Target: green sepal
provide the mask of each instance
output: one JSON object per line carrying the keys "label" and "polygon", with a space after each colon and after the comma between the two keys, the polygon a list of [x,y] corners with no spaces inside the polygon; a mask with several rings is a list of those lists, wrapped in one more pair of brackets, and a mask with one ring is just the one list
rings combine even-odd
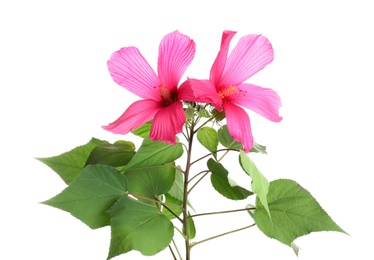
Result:
{"label": "green sepal", "polygon": [[216,122],[220,122],[224,119],[226,118],[226,114],[224,110],[220,111],[219,111],[215,109],[213,109],[212,114],[212,115],[214,118]]}
{"label": "green sepal", "polygon": [[196,114],[200,117],[206,118],[210,118],[211,117],[211,113],[207,110],[206,110],[205,106],[198,105],[196,109],[197,110]]}
{"label": "green sepal", "polygon": [[256,143],[254,143],[250,151],[249,152],[259,153],[266,154],[267,154],[266,148],[267,147]]}
{"label": "green sepal", "polygon": [[194,118],[194,109],[192,107],[188,107],[188,108],[184,110],[184,112],[186,116],[187,120],[190,120]]}

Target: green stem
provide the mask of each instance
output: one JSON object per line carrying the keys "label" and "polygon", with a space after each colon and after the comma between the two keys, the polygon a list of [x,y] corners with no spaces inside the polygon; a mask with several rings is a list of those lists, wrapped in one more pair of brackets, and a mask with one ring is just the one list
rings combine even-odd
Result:
{"label": "green stem", "polygon": [[192,122],[189,131],[189,140],[187,153],[186,168],[184,172],[184,182],[183,203],[183,223],[185,242],[186,259],[184,260],[190,260],[190,251],[191,247],[190,242],[188,231],[188,204],[187,206],[188,200],[188,188],[189,174],[191,166],[192,147],[194,134],[194,130],[195,122]]}
{"label": "green stem", "polygon": [[201,128],[209,122],[213,120],[215,118],[212,117],[206,121],[202,124],[193,132],[192,133],[194,134]]}
{"label": "green stem", "polygon": [[162,205],[172,214],[180,221],[183,223],[183,220],[168,207],[183,208],[181,207],[176,205],[163,202],[157,199],[151,198],[138,194],[127,192],[125,193],[128,195],[129,195],[140,198],[151,201],[155,202]]}
{"label": "green stem", "polygon": [[187,128],[187,123],[183,126],[185,126],[186,133],[183,133],[183,134],[188,142],[189,142],[190,136],[189,135],[188,126]]}
{"label": "green stem", "polygon": [[244,208],[242,209],[231,210],[215,212],[202,213],[188,216],[191,218],[192,217],[203,216],[210,215],[221,214],[237,212],[251,210],[257,209],[255,208]]}
{"label": "green stem", "polygon": [[207,241],[217,238],[230,234],[240,231],[247,229],[254,226],[256,224],[253,224],[239,229],[237,229],[227,232],[211,237],[197,242],[191,244],[191,249],[192,247]]}
{"label": "green stem", "polygon": [[183,223],[183,220],[173,211],[167,206],[164,204],[163,203],[164,208],[165,208],[174,216],[180,221]]}
{"label": "green stem", "polygon": [[183,232],[174,225],[174,229],[176,229],[180,235],[184,238],[185,238]]}
{"label": "green stem", "polygon": [[[192,186],[188,192],[189,194],[201,180],[205,178],[205,176],[209,174],[210,171],[208,170],[206,170],[201,172],[197,175],[193,177],[195,177],[199,175],[200,174],[205,172],[205,173],[200,179],[196,181],[194,185]],[[190,182],[192,180],[191,178]]]}
{"label": "green stem", "polygon": [[185,172],[177,166],[176,166],[171,163],[167,163],[165,164],[177,170],[178,171],[182,172],[183,173]]}
{"label": "green stem", "polygon": [[182,133],[186,140],[188,140],[189,139],[187,135],[183,132]]}
{"label": "green stem", "polygon": [[[215,152],[219,152],[224,151],[226,152],[221,158],[219,161],[223,158],[223,156],[227,154],[228,151],[240,151],[237,149],[228,148],[224,149],[220,149]],[[192,162],[191,165],[207,157],[212,155],[214,153],[210,153],[208,154],[207,154]]]}
{"label": "green stem", "polygon": [[125,192],[126,195],[129,195],[140,198],[151,201],[156,202],[164,206],[166,206],[164,205],[177,208],[181,208],[183,207],[179,206],[173,204],[165,203],[157,199],[151,198],[138,194],[129,192]]}
{"label": "green stem", "polygon": [[[188,181],[190,182],[196,177],[201,174],[204,173],[205,173],[191,188],[188,192],[189,194],[199,182],[207,176],[210,171],[208,170],[204,170],[206,171],[203,171],[197,174],[192,178]],[[220,151],[225,151],[225,152],[218,160],[219,163],[224,157],[231,149],[222,149],[217,151],[217,152]],[[212,154],[212,153],[209,154],[199,159],[197,160],[199,160],[208,156]],[[191,165],[195,162],[197,161],[194,161]]]}
{"label": "green stem", "polygon": [[218,163],[219,162],[227,155],[230,150],[226,150],[224,154],[218,159]]}
{"label": "green stem", "polygon": [[189,183],[193,182],[191,181],[193,180],[199,176],[200,175],[205,173],[209,173],[211,171],[207,170],[204,170],[198,173],[193,177],[189,180]]}
{"label": "green stem", "polygon": [[174,260],[178,260],[177,259],[173,250],[170,244],[169,246],[168,246],[170,251],[172,255]]}
{"label": "green stem", "polygon": [[180,253],[176,243],[174,239],[172,239],[172,242],[176,250],[180,260],[182,260],[182,257]]}

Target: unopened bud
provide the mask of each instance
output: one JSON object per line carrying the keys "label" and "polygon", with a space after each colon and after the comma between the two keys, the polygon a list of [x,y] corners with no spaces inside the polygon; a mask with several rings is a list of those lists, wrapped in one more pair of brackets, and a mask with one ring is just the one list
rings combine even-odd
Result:
{"label": "unopened bud", "polygon": [[214,109],[212,112],[213,117],[217,120],[215,121],[221,121],[226,118],[226,116],[224,111],[223,109],[220,113],[218,110]]}

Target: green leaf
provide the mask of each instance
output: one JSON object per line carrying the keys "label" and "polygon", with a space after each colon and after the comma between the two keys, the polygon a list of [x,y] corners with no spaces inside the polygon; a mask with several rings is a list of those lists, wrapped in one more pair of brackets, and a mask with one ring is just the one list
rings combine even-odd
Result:
{"label": "green leaf", "polygon": [[[196,230],[193,218],[191,217],[189,217],[187,221],[188,221],[188,236],[190,240],[195,238],[196,234]],[[190,214],[188,211],[188,216],[190,216]],[[183,234],[184,232],[184,226],[183,228]]]}
{"label": "green leaf", "polygon": [[249,152],[253,152],[258,153],[267,154],[266,148],[267,147],[256,143],[254,143],[253,146]]}
{"label": "green leaf", "polygon": [[[183,201],[184,193],[184,175],[182,171],[178,169],[180,169],[179,165],[175,173],[175,179],[174,183],[172,187],[169,191],[168,194],[180,201]],[[195,211],[192,205],[188,199],[187,204],[191,209]]]}
{"label": "green leaf", "polygon": [[69,212],[74,216],[79,219],[93,229],[102,227],[108,225],[110,220],[110,216],[106,211],[117,201],[119,197],[123,196],[126,191],[126,181],[124,176],[117,172],[115,168],[109,166],[99,165],[88,165],[82,172],[77,179],[59,194],[52,198],[42,203]]}
{"label": "green leaf", "polygon": [[111,238],[108,259],[112,258],[118,255],[128,252],[132,250],[136,250],[147,256],[154,255],[156,254],[168,246],[172,239],[174,234],[174,228],[172,222],[165,216],[161,214],[156,206],[140,202],[127,196],[122,196],[109,211],[111,217]]}
{"label": "green leaf", "polygon": [[[174,219],[176,214],[177,216],[179,216],[182,212],[183,211],[181,207],[183,206],[183,202],[182,201],[175,198],[169,194],[165,194],[165,203],[166,203],[168,208],[175,213],[175,215],[173,215],[169,210],[164,207],[163,208],[161,213],[170,219]],[[174,207],[175,206],[177,207]]]}
{"label": "green leaf", "polygon": [[138,151],[127,165],[125,168],[126,170],[144,167],[149,166],[164,165],[165,163],[172,162],[178,158],[183,154],[183,149],[180,143],[173,145],[159,141],[153,141],[149,138],[145,138],[141,146]]}
{"label": "green leaf", "polygon": [[192,107],[188,107],[188,108],[184,110],[184,112],[186,116],[187,120],[193,119],[194,115],[194,109]]}
{"label": "green leaf", "polygon": [[217,151],[218,141],[218,135],[215,129],[210,127],[205,126],[205,127],[200,128],[197,132],[197,138],[201,144],[211,152],[213,152],[213,153]]}
{"label": "green leaf", "polygon": [[257,168],[253,161],[249,158],[243,150],[240,150],[239,160],[240,164],[243,169],[252,179],[252,191],[255,193],[262,203],[270,216],[270,212],[268,206],[267,200],[267,196],[269,188],[269,183],[267,180]]}
{"label": "green leaf", "polygon": [[[131,193],[138,194],[153,199],[159,195],[167,193],[171,188],[174,183],[175,177],[175,168],[167,165],[161,166],[155,166],[139,168],[128,170],[125,173],[125,177],[127,181],[128,191]],[[141,197],[138,198],[141,199]]]}
{"label": "green leaf", "polygon": [[58,174],[65,183],[68,184],[75,180],[81,172],[84,167],[89,156],[92,150],[98,145],[107,144],[108,142],[93,138],[86,144],[78,147],[71,150],[60,155],[46,158],[35,158],[45,164]]}
{"label": "green leaf", "polygon": [[249,215],[253,218],[255,207],[255,206],[251,204],[247,204],[246,207],[247,209],[248,207],[248,211],[247,211]]}
{"label": "green leaf", "polygon": [[184,193],[184,176],[182,172],[178,170],[176,170],[175,175],[175,179],[174,183],[172,187],[169,191],[168,193],[173,197],[179,200],[179,201],[183,201]]}
{"label": "green leaf", "polygon": [[223,125],[218,131],[218,139],[221,144],[225,147],[231,149],[243,149],[242,143],[234,141],[233,137],[229,134],[227,127],[227,125]]}
{"label": "green leaf", "polygon": [[211,177],[211,182],[216,191],[222,195],[229,199],[236,200],[240,200],[244,199],[253,194],[253,193],[237,185],[231,180],[228,177],[228,172],[222,165],[211,158],[207,163],[209,170],[212,172]]}
{"label": "green leaf", "polygon": [[321,231],[335,231],[347,233],[339,227],[322,208],[312,195],[306,190],[293,180],[285,179],[281,179],[270,182],[269,192],[267,196],[269,208],[271,215],[271,220],[268,214],[262,203],[258,198],[256,201],[256,209],[254,212],[254,218],[257,226],[264,234],[281,242],[292,247],[292,242],[297,238],[312,232]]}
{"label": "green leaf", "polygon": [[140,137],[144,138],[148,136],[149,136],[152,123],[152,121],[150,121],[146,123],[136,129],[130,132],[133,133],[135,135],[136,135]]}
{"label": "green leaf", "polygon": [[90,154],[87,160],[86,165],[93,164],[100,164],[109,165],[115,167],[123,166],[127,164],[131,160],[135,153],[135,147],[133,143],[128,141],[118,141],[113,144],[108,143],[99,145],[94,148]]}

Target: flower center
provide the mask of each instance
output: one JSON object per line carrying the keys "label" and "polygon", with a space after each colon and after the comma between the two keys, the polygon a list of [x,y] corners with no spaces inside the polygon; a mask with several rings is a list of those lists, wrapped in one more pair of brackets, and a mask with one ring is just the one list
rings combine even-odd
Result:
{"label": "flower center", "polygon": [[231,95],[236,92],[236,86],[231,86],[229,87],[225,87],[221,89],[218,93],[218,96],[222,99]]}
{"label": "flower center", "polygon": [[176,91],[172,91],[170,92],[165,86],[161,86],[160,89],[161,96],[162,98],[162,102],[164,106],[168,106],[175,102],[177,99],[177,93]]}

